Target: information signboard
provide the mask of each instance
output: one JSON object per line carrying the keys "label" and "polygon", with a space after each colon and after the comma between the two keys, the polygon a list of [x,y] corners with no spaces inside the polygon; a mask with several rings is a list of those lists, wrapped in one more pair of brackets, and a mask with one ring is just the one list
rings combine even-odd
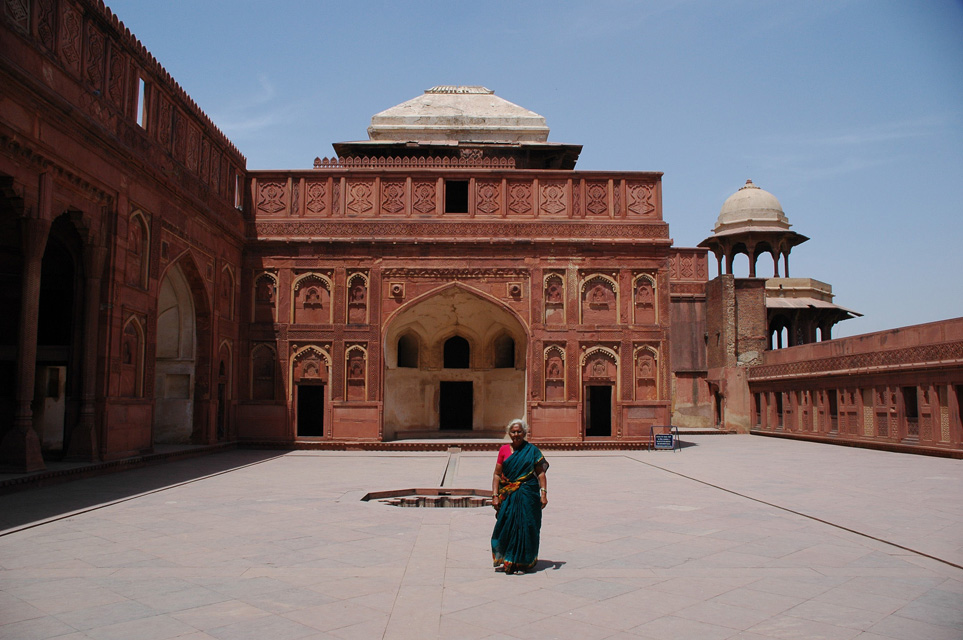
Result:
{"label": "information signboard", "polygon": [[670,432],[665,434],[655,434],[655,449],[674,449],[674,435]]}

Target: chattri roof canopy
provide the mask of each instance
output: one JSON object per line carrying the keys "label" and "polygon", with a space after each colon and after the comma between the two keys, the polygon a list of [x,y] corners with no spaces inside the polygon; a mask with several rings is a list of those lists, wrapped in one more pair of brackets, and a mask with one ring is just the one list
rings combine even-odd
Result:
{"label": "chattri roof canopy", "polygon": [[549,130],[544,118],[540,115],[494,95],[493,91],[481,86],[455,86],[443,85],[426,90],[422,95],[376,114],[372,118],[368,133],[369,139],[375,141],[418,141],[527,142],[545,143],[548,138]]}
{"label": "chattri roof canopy", "polygon": [[724,202],[713,230],[714,234],[719,235],[729,232],[764,231],[786,231],[791,226],[777,198],[772,194],[754,185],[751,180],[747,180],[746,184]]}

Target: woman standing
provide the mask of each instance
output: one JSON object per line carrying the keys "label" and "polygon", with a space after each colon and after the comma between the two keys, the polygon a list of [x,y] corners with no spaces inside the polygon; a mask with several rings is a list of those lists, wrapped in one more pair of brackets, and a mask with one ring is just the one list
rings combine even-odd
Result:
{"label": "woman standing", "polygon": [[512,442],[500,448],[493,476],[492,503],[496,511],[496,522],[492,535],[492,553],[495,567],[503,566],[506,574],[533,569],[537,562],[542,510],[547,504],[547,485],[546,472],[549,465],[538,448],[526,441],[528,429],[523,420],[515,419],[508,424],[508,434]]}

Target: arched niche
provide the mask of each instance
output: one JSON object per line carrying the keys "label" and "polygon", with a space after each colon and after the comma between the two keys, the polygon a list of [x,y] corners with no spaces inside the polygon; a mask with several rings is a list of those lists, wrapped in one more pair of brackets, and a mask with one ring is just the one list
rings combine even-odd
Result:
{"label": "arched niche", "polygon": [[658,299],[655,276],[648,274],[640,274],[633,279],[633,319],[635,324],[657,324],[659,319],[658,308]]}
{"label": "arched niche", "polygon": [[369,322],[368,315],[369,282],[366,274],[360,272],[350,274],[347,279],[346,295],[347,321],[350,324],[366,324]]}
{"label": "arched niche", "polygon": [[304,347],[297,347],[291,358],[291,386],[290,395],[294,409],[293,426],[296,437],[301,438],[324,437],[326,426],[330,425],[331,399],[330,390],[331,358],[327,351],[315,345],[309,345]]}
{"label": "arched niche", "polygon": [[345,354],[345,401],[365,401],[367,397],[367,367],[368,357],[367,350],[361,345],[352,345],[347,348]]}
{"label": "arched niche", "polygon": [[559,345],[550,345],[544,349],[543,355],[544,371],[544,399],[549,402],[561,402],[567,400],[566,389],[566,356],[564,348]]}
{"label": "arched niche", "polygon": [[277,357],[274,346],[262,343],[254,346],[251,351],[250,361],[250,389],[249,396],[251,400],[274,403],[276,399],[276,387]]}
{"label": "arched niche", "polygon": [[494,338],[492,349],[493,351],[493,365],[495,369],[515,368],[516,356],[515,341],[509,333],[502,333]]}
{"label": "arched niche", "polygon": [[619,396],[619,355],[612,347],[598,345],[585,350],[580,360],[584,434],[587,437],[610,437],[616,434],[615,404]]}
{"label": "arched niche", "polygon": [[218,307],[221,317],[230,320],[234,320],[235,306],[235,278],[233,270],[229,265],[225,265],[221,270],[221,275],[219,284],[218,303]]}
{"label": "arched niche", "polygon": [[465,338],[456,334],[444,340],[442,348],[442,356],[443,368],[448,369],[470,369],[472,366],[472,351],[470,342]]}
{"label": "arched niche", "polygon": [[410,331],[403,334],[398,338],[397,345],[397,368],[419,368],[420,343],[418,335]]}
{"label": "arched niche", "polygon": [[580,288],[580,320],[581,324],[613,325],[618,323],[618,286],[613,278],[604,274],[591,274],[583,279]]}
{"label": "arched niche", "polygon": [[549,273],[544,276],[543,295],[544,316],[543,320],[545,324],[565,324],[565,283],[562,274],[558,273]]}
{"label": "arched niche", "polygon": [[254,275],[253,284],[253,296],[252,321],[258,323],[274,323],[276,319],[276,314],[278,283],[276,275],[270,272],[261,272]]}
{"label": "arched niche", "polygon": [[144,356],[145,348],[144,326],[137,316],[131,315],[125,323],[122,332],[120,378],[119,396],[130,398],[138,398],[143,396]]}
{"label": "arched niche", "polygon": [[333,313],[331,301],[333,288],[331,280],[326,275],[315,273],[309,273],[299,277],[292,283],[292,316],[291,321],[296,324],[330,324],[333,320]]}
{"label": "arched niche", "polygon": [[127,284],[146,290],[148,285],[149,263],[150,229],[146,215],[139,209],[133,211],[129,217],[127,229],[127,250],[125,270],[125,280]]}
{"label": "arched niche", "polygon": [[657,348],[647,345],[636,347],[634,354],[634,365],[635,399],[639,401],[654,401],[659,399],[660,392],[659,381],[659,356]]}

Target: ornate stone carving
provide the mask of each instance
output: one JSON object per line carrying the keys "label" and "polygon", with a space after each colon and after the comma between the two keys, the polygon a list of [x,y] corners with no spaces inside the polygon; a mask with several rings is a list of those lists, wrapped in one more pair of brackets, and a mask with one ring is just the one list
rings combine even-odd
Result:
{"label": "ornate stone carving", "polygon": [[[543,238],[555,241],[559,239],[593,239],[602,238],[663,239],[668,237],[668,226],[660,223],[651,224],[629,223],[581,224],[577,225],[546,222],[481,222],[463,221],[439,223],[428,223],[401,221],[350,221],[312,222],[280,220],[256,223],[256,232],[261,238],[278,237],[317,237],[347,239],[356,237],[397,238],[407,240],[413,237],[438,238],[462,237],[487,239],[491,237],[514,238]],[[264,210],[261,205],[262,200],[277,211],[264,211],[270,214],[283,209],[282,193],[276,193],[272,199],[264,199],[259,195],[258,210]],[[264,183],[259,183],[258,188],[260,192]]]}
{"label": "ornate stone carving", "polygon": [[108,96],[114,105],[119,108],[123,107],[125,94],[127,70],[127,58],[121,53],[114,48],[111,52],[109,68]]}
{"label": "ornate stone carving", "polygon": [[542,212],[552,215],[555,215],[566,210],[566,183],[562,181],[553,181],[545,183],[541,187],[541,199],[540,208]]}
{"label": "ornate stone carving", "polygon": [[775,365],[754,366],[749,369],[749,380],[757,381],[786,377],[815,377],[845,370],[863,370],[912,365],[919,366],[938,363],[943,361],[963,359],[963,342],[950,342],[883,351],[879,351]]}
{"label": "ornate stone carving", "polygon": [[529,272],[525,269],[503,268],[390,268],[383,271],[382,275],[387,278],[428,279],[450,280],[455,279],[501,278],[529,278]]}
{"label": "ornate stone carving", "polygon": [[476,184],[476,192],[477,198],[476,211],[491,215],[500,209],[500,194],[501,196],[500,182],[492,181],[478,181]]}
{"label": "ornate stone carving", "polygon": [[80,13],[69,6],[64,6],[61,18],[60,55],[61,59],[68,70],[79,76],[81,60],[81,41],[82,19]]}
{"label": "ornate stone carving", "polygon": [[347,185],[347,210],[355,214],[363,214],[371,211],[374,207],[372,200],[373,190],[373,182],[369,181],[362,181],[358,182],[349,182]]}
{"label": "ornate stone carving", "polygon": [[314,169],[386,168],[478,168],[515,169],[515,158],[496,158],[482,157],[479,149],[479,153],[468,153],[459,158],[443,157],[376,157],[316,158],[313,164]]}
{"label": "ornate stone carving", "polygon": [[56,23],[55,6],[56,8],[55,0],[37,0],[38,12],[38,20],[37,29],[40,42],[49,52],[54,50],[56,35],[55,27]]}
{"label": "ornate stone carving", "polygon": [[531,184],[517,182],[511,184],[509,188],[509,209],[517,214],[524,214],[532,212],[531,191]]}
{"label": "ornate stone carving", "polygon": [[258,182],[258,210],[271,214],[275,214],[282,211],[286,208],[286,203],[284,202],[285,190],[283,183],[279,182]]}
{"label": "ornate stone carving", "polygon": [[86,74],[86,79],[95,89],[103,91],[104,86],[105,46],[105,40],[103,34],[94,22],[87,22]]}
{"label": "ornate stone carving", "polygon": [[627,187],[628,195],[628,203],[627,210],[632,214],[637,216],[648,217],[655,213],[656,207],[654,202],[653,185],[641,183],[629,183]]}
{"label": "ornate stone carving", "polygon": [[608,207],[607,200],[608,192],[607,183],[603,182],[589,182],[587,185],[587,201],[586,208],[591,214],[599,216],[604,215],[608,213]]}
{"label": "ornate stone carving", "polygon": [[403,212],[405,208],[405,182],[402,180],[383,180],[381,184],[382,192],[382,210],[387,213],[396,214]]}
{"label": "ornate stone carving", "polygon": [[325,200],[326,190],[326,184],[323,182],[306,182],[306,195],[307,193],[306,209],[312,213],[318,215],[324,213],[326,206]]}
{"label": "ornate stone carving", "polygon": [[170,149],[172,140],[172,105],[162,94],[157,101],[158,110],[157,127],[157,136],[159,141],[166,149]]}
{"label": "ornate stone carving", "polygon": [[27,0],[5,0],[4,5],[4,11],[12,26],[18,31],[23,34],[29,33],[29,8]]}
{"label": "ornate stone carving", "polygon": [[428,214],[436,211],[435,196],[435,182],[415,182],[413,189],[413,194],[414,198],[413,209],[423,214]]}

